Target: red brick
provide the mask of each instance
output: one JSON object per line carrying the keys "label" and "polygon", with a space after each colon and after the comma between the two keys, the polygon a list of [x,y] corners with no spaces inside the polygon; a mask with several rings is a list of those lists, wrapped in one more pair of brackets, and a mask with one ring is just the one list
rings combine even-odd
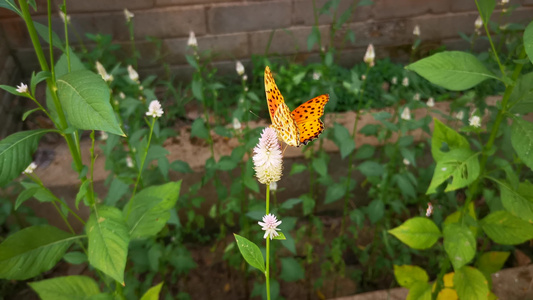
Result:
{"label": "red brick", "polygon": [[291,2],[287,0],[283,1],[255,2],[246,5],[232,4],[213,5],[208,11],[209,32],[213,34],[218,33],[227,33],[249,31],[268,30],[272,29],[285,28],[289,26],[291,22]]}
{"label": "red brick", "polygon": [[[315,24],[314,15],[314,11],[312,1],[306,0],[298,0],[293,2],[292,19],[292,25],[305,25],[310,26]],[[348,20],[348,22],[353,21],[364,21],[372,18],[372,6],[361,6],[355,8],[353,15]],[[349,0],[342,0],[339,5],[338,10],[338,17],[349,8],[353,1]],[[328,13],[321,14],[318,19],[319,24],[331,24],[332,20],[332,15]],[[317,12],[320,11],[325,3],[329,2],[329,0],[318,0],[316,3]]]}
{"label": "red brick", "polygon": [[245,0],[155,0],[155,5],[157,6],[161,6],[182,5],[192,5],[205,4],[209,4],[227,2],[242,2]]}
{"label": "red brick", "polygon": [[428,13],[439,14],[448,12],[450,8],[450,4],[449,0],[428,1],[426,0],[376,0],[373,6],[373,14],[376,19],[403,18],[416,16]]}
{"label": "red brick", "polygon": [[121,1],[113,0],[115,1],[103,0],[92,0],[88,1],[80,0],[67,0],[67,13],[69,14],[79,12],[90,12],[113,11],[122,11],[126,8],[134,13],[135,13],[134,9],[140,9],[153,8],[155,0],[135,0]]}

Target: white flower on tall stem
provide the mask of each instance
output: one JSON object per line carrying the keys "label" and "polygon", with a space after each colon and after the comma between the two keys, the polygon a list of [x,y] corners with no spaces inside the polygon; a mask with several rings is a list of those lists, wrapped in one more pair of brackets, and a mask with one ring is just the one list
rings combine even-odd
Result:
{"label": "white flower on tall stem", "polygon": [[509,3],[509,0],[501,0],[501,5],[505,5]]}
{"label": "white flower on tall stem", "polygon": [[434,107],[435,104],[434,99],[435,98],[431,97],[427,100],[426,105],[429,107]]}
{"label": "white flower on tall stem", "polygon": [[415,93],[414,97],[413,95],[413,100],[418,101],[420,101],[420,94],[419,93]]}
{"label": "white flower on tall stem", "polygon": [[244,81],[247,81],[248,78],[246,74],[245,73],[242,77],[243,82]]}
{"label": "white flower on tall stem", "polygon": [[239,61],[237,61],[236,64],[236,71],[240,77],[241,76],[244,74],[245,70],[244,65]]}
{"label": "white flower on tall stem", "polygon": [[276,216],[272,214],[267,214],[269,215],[266,215],[262,218],[263,222],[258,222],[258,224],[263,227],[261,229],[265,231],[264,238],[266,240],[269,236],[271,240],[280,234],[276,231],[280,231],[280,229],[276,227],[278,226],[283,222],[277,220]]}
{"label": "white flower on tall stem", "polygon": [[129,64],[127,68],[128,72],[128,75],[131,80],[135,82],[139,83],[139,76],[135,69],[130,65]]}
{"label": "white flower on tall stem", "polygon": [[154,100],[150,102],[148,112],[146,112],[146,115],[154,118],[161,117],[163,114],[164,113],[160,103],[158,100]]}
{"label": "white flower on tall stem", "polygon": [[269,184],[280,180],[282,173],[282,154],[276,131],[269,127],[264,129],[259,140],[259,142],[253,151],[254,153],[253,157],[254,167],[258,181],[263,184]]}
{"label": "white flower on tall stem", "polygon": [[479,128],[481,127],[481,118],[479,116],[475,115],[474,115],[469,118],[469,125],[474,127]]}
{"label": "white flower on tall stem", "polygon": [[62,10],[59,10],[59,14],[60,18],[61,19],[63,23],[70,24],[70,16],[65,14]]}
{"label": "white flower on tall stem", "polygon": [[16,86],[16,91],[19,93],[28,93],[28,86],[26,84],[22,83],[20,85]]}
{"label": "white flower on tall stem", "polygon": [[406,166],[409,166],[410,164],[409,159],[408,161],[405,157],[403,160],[403,164]]}
{"label": "white flower on tall stem", "polygon": [[475,21],[474,26],[475,24],[475,31],[478,35],[482,33],[481,32],[480,30],[483,25],[483,21],[480,15],[479,15]]}
{"label": "white flower on tall stem", "polygon": [[411,116],[410,109],[407,107],[405,107],[402,112],[401,114],[401,118],[404,120],[411,120]]}
{"label": "white flower on tall stem", "polygon": [[36,168],[37,168],[37,164],[35,162],[31,162],[29,166],[23,171],[23,174],[29,174],[33,173]]}
{"label": "white flower on tall stem", "polygon": [[127,23],[131,22],[131,20],[134,16],[134,14],[127,9],[126,7],[124,10],[124,15]]}
{"label": "white flower on tall stem", "polygon": [[392,78],[391,81],[392,84],[395,85],[397,84],[397,77],[396,76]]}
{"label": "white flower on tall stem", "polygon": [[120,91],[119,96],[121,99],[125,99],[126,97],[126,96],[122,91],[121,93]]}
{"label": "white flower on tall stem", "polygon": [[233,118],[232,125],[234,130],[240,130],[241,128],[241,124],[240,122],[237,118]]}
{"label": "white flower on tall stem", "polygon": [[410,86],[409,85],[409,79],[406,77],[404,77],[402,81],[402,85],[406,87]]}
{"label": "white flower on tall stem", "polygon": [[375,66],[374,65],[375,53],[374,49],[373,44],[369,44],[366,51],[364,58],[364,62],[368,64],[371,67]]}
{"label": "white flower on tall stem", "polygon": [[128,168],[132,168],[134,167],[132,158],[129,156],[127,156],[126,159],[126,163]]}
{"label": "white flower on tall stem", "polygon": [[190,47],[194,47],[194,48],[198,47],[197,41],[195,35],[196,34],[192,31],[190,31],[189,38],[187,44]]}
{"label": "white flower on tall stem", "polygon": [[103,65],[98,61],[96,61],[96,67],[98,74],[105,80],[103,81],[110,82],[114,80],[113,76],[107,73]]}
{"label": "white flower on tall stem", "polygon": [[321,76],[321,73],[316,71],[314,71],[312,75],[313,80],[319,80]]}
{"label": "white flower on tall stem", "polygon": [[421,34],[419,25],[417,25],[414,27],[413,34],[414,35],[418,37],[421,35],[419,34]]}

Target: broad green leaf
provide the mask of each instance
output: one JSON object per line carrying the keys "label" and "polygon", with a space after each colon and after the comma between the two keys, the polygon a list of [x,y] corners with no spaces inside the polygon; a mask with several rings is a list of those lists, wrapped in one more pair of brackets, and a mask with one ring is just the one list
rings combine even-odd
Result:
{"label": "broad green leaf", "polygon": [[474,237],[477,236],[478,231],[477,216],[475,210],[474,203],[472,202],[471,201],[468,207],[468,216],[462,216],[463,212],[464,214],[464,209],[460,209],[451,214],[447,216],[444,222],[444,224],[452,224],[456,223],[465,222],[464,224],[468,225],[470,230],[474,235]]}
{"label": "broad green leaf", "polygon": [[406,300],[431,300],[432,298],[431,290],[431,286],[429,283],[425,282],[417,282],[410,288]]}
{"label": "broad green leaf", "polygon": [[434,172],[432,180],[426,194],[435,193],[437,187],[450,178],[453,180],[447,186],[445,190],[446,192],[451,191],[468,186],[470,184],[479,176],[480,169],[478,157],[479,153],[475,153],[467,149],[455,149],[444,154],[437,163]]}
{"label": "broad green leaf", "polygon": [[533,238],[533,226],[532,224],[513,215],[506,211],[497,211],[488,215],[480,221],[481,227],[490,239],[497,243],[507,245],[514,245],[522,243]]}
{"label": "broad green leaf", "polygon": [[477,2],[479,6],[479,8],[480,14],[484,23],[488,25],[489,23],[490,17],[492,14],[496,6],[496,0],[478,0]]}
{"label": "broad green leaf", "polygon": [[434,117],[434,129],[431,141],[431,149],[432,155],[435,161],[439,162],[446,152],[442,151],[443,144],[445,144],[449,150],[458,149],[470,149],[470,146],[466,138],[454,130],[444,124],[440,121]]}
{"label": "broad green leaf", "polygon": [[356,168],[367,177],[378,177],[382,175],[385,170],[383,166],[383,165],[373,161],[365,161]]}
{"label": "broad green leaf", "polygon": [[129,185],[118,177],[115,177],[111,183],[106,198],[104,199],[104,203],[109,206],[115,206],[116,203],[127,193],[129,189]]}
{"label": "broad green leaf", "polygon": [[29,166],[32,161],[32,155],[37,149],[40,138],[46,133],[53,131],[51,130],[38,129],[40,130],[21,131],[11,135],[1,140],[0,141],[0,188],[16,178]]}
{"label": "broad green leaf", "polygon": [[169,210],[175,207],[177,201],[179,196],[181,181],[176,182],[170,182],[166,184],[158,186],[152,186],[142,190],[124,207],[123,212],[125,218],[129,229],[129,234],[131,239],[140,239],[149,237],[157,234],[165,225],[170,218],[170,214]]}
{"label": "broad green leaf", "polygon": [[528,182],[524,182],[520,183],[517,190],[513,189],[510,185],[502,182],[498,182],[500,189],[501,197],[501,201],[504,208],[512,214],[529,222],[529,223],[533,223],[533,185]]}
{"label": "broad green leaf", "polygon": [[288,282],[292,282],[304,279],[305,277],[305,271],[297,260],[291,257],[284,257],[286,258],[281,258],[281,263],[282,267],[281,274],[279,277],[283,280]]}
{"label": "broad green leaf", "polygon": [[177,161],[173,161],[170,165],[170,168],[173,170],[184,174],[189,173],[193,173],[193,171],[190,167],[190,166],[187,162],[179,160],[175,160]]}
{"label": "broad green leaf", "polygon": [[194,79],[193,80],[191,84],[191,85],[193,96],[201,102],[205,101],[204,100],[204,96],[202,90],[202,81]]}
{"label": "broad green leaf", "polygon": [[312,166],[317,173],[321,175],[319,176],[326,177],[328,176],[328,168],[327,163],[324,157],[319,157],[312,160]]}
{"label": "broad green leaf", "polygon": [[474,258],[476,251],[476,241],[474,235],[467,226],[462,226],[456,223],[444,225],[443,232],[444,248],[455,270],[457,270],[468,263]]}
{"label": "broad green leaf", "polygon": [[72,251],[67,253],[62,257],[64,258],[62,259],[71,264],[80,264],[84,263],[88,261],[87,256],[85,253],[77,251]]}
{"label": "broad green leaf", "polygon": [[[57,78],[59,78],[69,73],[68,64],[68,58],[66,54],[67,53],[63,53],[58,60],[55,65],[55,73]],[[75,53],[74,53],[71,48],[69,53],[70,59],[70,72],[72,72],[86,70],[85,66]]]}
{"label": "broad green leaf", "polygon": [[487,79],[492,78],[499,79],[490,71],[473,55],[465,52],[455,51],[444,51],[418,61],[407,66],[406,69],[414,71],[426,79],[435,84],[454,91],[460,91],[472,88],[481,82]]}
{"label": "broad green leaf", "polygon": [[292,198],[287,200],[282,203],[281,202],[280,208],[283,209],[291,209],[296,205],[302,202],[302,199],[296,198]]}
{"label": "broad green leaf", "polygon": [[526,114],[527,113],[533,112],[533,72],[521,76],[518,80],[510,96],[509,101],[511,107],[509,111],[512,113]]}
{"label": "broad green leaf", "polygon": [[408,220],[401,225],[388,231],[391,234],[407,245],[412,248],[421,250],[429,248],[433,246],[441,236],[441,232],[432,220],[421,217],[416,217]]}
{"label": "broad green leaf", "polygon": [[17,210],[20,205],[27,200],[34,196],[37,191],[41,189],[41,187],[31,187],[33,188],[26,189],[21,192],[17,198],[15,202],[15,210]]}
{"label": "broad green leaf", "polygon": [[243,237],[236,234],[234,234],[238,247],[243,257],[251,266],[256,268],[260,270],[260,271],[264,273],[266,271],[264,258],[262,253],[258,246],[254,243]]}
{"label": "broad green leaf", "polygon": [[324,204],[327,204],[335,202],[341,199],[345,194],[346,189],[346,185],[341,183],[335,183],[327,187],[326,194]]}
{"label": "broad green leaf", "polygon": [[476,267],[482,272],[486,274],[491,274],[497,272],[502,269],[504,265],[510,254],[510,252],[491,251],[483,253],[477,260],[476,263]]}
{"label": "broad green leaf", "polygon": [[365,209],[371,224],[375,224],[383,218],[385,214],[385,205],[382,199],[373,199]]}
{"label": "broad green leaf", "polygon": [[84,70],[68,73],[57,80],[58,95],[62,106],[66,113],[68,119],[71,124],[78,129],[93,130],[100,130],[119,135],[124,135],[118,123],[109,100],[110,95],[109,87],[100,76],[90,71]]}
{"label": "broad green leaf", "polygon": [[163,282],[162,282],[157,285],[150,288],[141,298],[141,300],[159,300],[160,297],[159,296],[161,289],[163,285]]}
{"label": "broad green leaf", "polygon": [[36,85],[42,81],[50,77],[51,77],[51,73],[47,71],[41,71],[36,74],[33,71],[32,76],[30,82],[30,90],[32,95],[36,95],[35,94]]}
{"label": "broad green leaf", "polygon": [[417,266],[411,265],[401,265],[403,266],[394,265],[394,273],[396,280],[400,286],[407,288],[411,288],[414,284],[418,282],[422,282],[426,283],[429,281],[429,277],[426,271],[421,268]]}
{"label": "broad green leaf", "polygon": [[37,293],[42,300],[62,300],[81,299],[79,300],[88,299],[86,300],[92,299],[92,296],[100,294],[99,286],[94,279],[86,276],[75,275],[73,276],[57,277],[40,281],[28,283],[33,290]]}
{"label": "broad green leaf", "polygon": [[364,160],[362,159],[367,159],[373,156],[375,152],[375,147],[371,145],[367,144],[363,144],[363,145],[359,147],[355,155],[355,159],[359,159]]}
{"label": "broad green leaf", "polygon": [[333,139],[335,143],[338,147],[340,151],[342,160],[349,155],[355,150],[355,143],[350,134],[347,128],[335,122],[333,129]]}
{"label": "broad green leaf", "polygon": [[455,289],[458,295],[460,300],[471,300],[486,299],[489,292],[489,288],[488,283],[484,275],[478,270],[472,267],[468,266],[464,266],[462,269],[456,270],[453,281]]}
{"label": "broad green leaf", "polygon": [[511,141],[512,145],[516,152],[519,158],[531,169],[533,169],[533,129],[533,124],[520,118],[515,118],[511,127]]}
{"label": "broad green leaf", "polygon": [[229,156],[224,156],[220,158],[221,159],[217,162],[216,167],[217,169],[223,171],[230,171],[234,169],[238,166],[238,162],[240,161],[235,161]]}
{"label": "broad green leaf", "polygon": [[129,241],[129,237],[127,225],[120,210],[116,208],[102,205],[94,208],[85,227],[88,239],[88,258],[91,265],[122,284],[124,284],[124,271],[126,263]]}
{"label": "broad green leaf", "polygon": [[197,118],[193,123],[191,126],[191,137],[196,137],[207,140],[209,137],[209,132],[202,118]]}
{"label": "broad green leaf", "polygon": [[398,187],[402,193],[404,197],[416,198],[416,192],[415,188],[411,182],[407,177],[402,174],[395,174],[393,177]]}
{"label": "broad green leaf", "polygon": [[78,236],[74,236],[55,227],[47,225],[34,226],[23,229],[11,235],[0,244],[0,278],[12,280],[24,280],[38,275],[43,272],[51,269],[62,257],[65,252]]}
{"label": "broad green leaf", "polygon": [[533,63],[533,22],[530,22],[526,28],[523,35],[524,45],[525,50],[528,56],[530,61]]}
{"label": "broad green leaf", "polygon": [[[33,22],[36,30],[38,34],[46,43],[50,44],[49,35],[49,27],[45,25],[41,24],[37,22]],[[57,48],[64,52],[65,50],[60,38],[59,37],[52,29],[52,45]]]}

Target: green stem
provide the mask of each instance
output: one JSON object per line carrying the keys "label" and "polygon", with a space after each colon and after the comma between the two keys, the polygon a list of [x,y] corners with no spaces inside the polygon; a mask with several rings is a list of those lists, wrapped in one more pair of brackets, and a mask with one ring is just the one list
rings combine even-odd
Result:
{"label": "green stem", "polygon": [[133,54],[134,64],[135,69],[137,69],[137,53],[135,45],[134,32],[134,30],[133,19],[129,19],[131,20],[128,23],[129,31],[131,46]]}
{"label": "green stem", "polygon": [[[270,300],[270,278],[269,274],[270,256],[270,238],[271,237],[267,236],[266,241],[266,269],[265,273],[266,279],[266,285],[267,299]],[[266,215],[270,214],[269,213],[269,209],[270,191],[270,185],[266,183]]]}
{"label": "green stem", "polygon": [[483,19],[483,25],[485,30],[490,44],[496,60],[500,70],[502,74],[502,76],[505,76],[505,69],[500,60],[497,52],[491,37],[490,32],[488,28],[488,21],[490,20],[485,20],[483,14],[481,14],[481,10],[479,5],[478,0],[475,0],[476,5],[479,12]]}
{"label": "green stem", "polygon": [[67,59],[68,72],[70,73],[71,71],[70,49],[69,44],[68,25],[68,19],[66,7],[66,0],[63,0],[63,5],[62,9],[65,17],[64,23],[65,41],[65,48]]}

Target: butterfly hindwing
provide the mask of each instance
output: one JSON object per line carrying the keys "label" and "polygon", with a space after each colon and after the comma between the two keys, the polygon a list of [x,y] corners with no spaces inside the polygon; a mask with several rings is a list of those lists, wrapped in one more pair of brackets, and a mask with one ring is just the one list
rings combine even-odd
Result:
{"label": "butterfly hindwing", "polygon": [[329,100],[329,95],[325,94],[314,98],[302,104],[291,113],[292,117],[295,121],[298,128],[300,144],[301,143],[305,145],[309,142],[317,138],[322,132],[324,128],[324,125],[320,118],[324,113],[324,106]]}

